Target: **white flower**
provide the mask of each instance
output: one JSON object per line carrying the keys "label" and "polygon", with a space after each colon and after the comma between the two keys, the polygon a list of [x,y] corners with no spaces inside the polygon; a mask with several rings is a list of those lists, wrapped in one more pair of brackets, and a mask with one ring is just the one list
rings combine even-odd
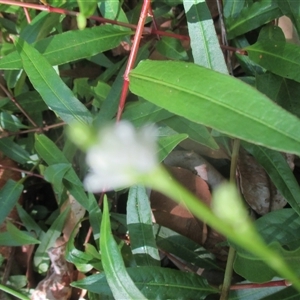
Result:
{"label": "white flower", "polygon": [[132,185],[138,182],[139,176],[148,173],[154,169],[157,164],[156,149],[156,131],[154,126],[146,126],[138,130],[135,129],[133,125],[126,121],[122,121],[100,131],[98,138],[98,143],[90,148],[87,152],[86,162],[90,168],[90,172],[86,177],[84,183],[87,190],[91,192],[99,192],[106,190],[121,188]]}

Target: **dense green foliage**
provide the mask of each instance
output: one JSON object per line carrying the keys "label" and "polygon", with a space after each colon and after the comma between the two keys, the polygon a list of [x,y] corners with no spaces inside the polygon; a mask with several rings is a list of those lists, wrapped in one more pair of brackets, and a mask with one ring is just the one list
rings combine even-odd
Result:
{"label": "dense green foliage", "polygon": [[[175,232],[152,223],[151,209],[147,192],[143,186],[136,185],[129,188],[126,216],[113,212],[109,216],[109,201],[104,197],[103,215],[94,195],[86,192],[83,181],[87,171],[83,153],[94,142],[96,130],[115,121],[123,85],[123,78],[134,28],[120,24],[99,24],[98,16],[128,24],[137,24],[143,1],[120,1],[112,0],[83,2],[52,0],[49,5],[63,10],[59,13],[29,9],[30,25],[21,7],[7,5],[0,1],[1,55],[0,63],[1,79],[0,123],[1,129],[0,152],[16,163],[24,177],[18,181],[9,179],[0,191],[0,224],[6,222],[6,231],[0,233],[0,246],[38,245],[33,254],[33,265],[36,272],[45,275],[51,263],[47,252],[61,234],[72,210],[79,211],[67,202],[73,197],[80,204],[83,214],[76,219],[66,247],[66,259],[88,277],[72,282],[72,286],[88,290],[90,299],[204,299],[209,295],[220,293],[219,289],[208,282],[204,276],[161,267],[159,251],[171,253],[186,264],[209,270],[225,272],[213,255],[196,243]],[[236,232],[233,225],[220,218],[219,226],[214,226],[215,215],[205,221],[215,227],[225,228],[221,232],[230,237],[229,243],[237,252],[233,269],[246,280],[255,283],[269,282],[274,278],[288,276],[290,271],[297,277],[300,272],[299,262],[300,192],[299,185],[281,152],[300,155],[300,41],[300,2],[291,0],[223,0],[223,8],[212,18],[213,8],[209,8],[204,0],[152,0],[153,17],[161,24],[170,20],[168,31],[171,35],[144,34],[144,40],[138,50],[134,69],[129,74],[129,91],[122,119],[129,121],[138,128],[154,122],[159,130],[157,155],[161,163],[182,141],[189,139],[212,150],[231,149],[231,141],[239,139],[242,147],[252,155],[266,171],[279,192],[286,198],[289,207],[268,213],[253,223],[261,239],[253,239],[254,247],[248,245],[245,237]],[[44,218],[33,215],[31,204],[26,212],[17,202],[23,190],[31,190],[30,179],[39,175],[42,180],[51,184],[55,199],[55,208]],[[294,280],[294,287],[274,287],[230,292],[230,299],[297,299],[299,292]],[[286,15],[292,22],[293,39],[289,41],[275,20]],[[286,263],[280,273],[263,254],[265,249],[272,251]],[[6,218],[15,206],[23,227],[17,228]],[[183,12],[190,41],[189,47],[182,40],[188,40],[176,11]],[[85,223],[92,227],[92,237],[83,247],[83,241],[87,231]],[[150,32],[152,17],[146,19],[145,32]],[[127,233],[130,237],[130,246],[119,238]],[[204,219],[203,212],[195,212],[200,206],[196,205],[193,214]],[[121,195],[123,191],[108,194],[110,199]],[[76,18],[67,14],[72,11],[80,11]],[[223,22],[213,20],[219,15]],[[262,239],[269,247],[259,244]],[[90,275],[94,269],[100,273]],[[221,33],[215,32],[219,25]],[[159,56],[165,60],[155,60]]]}

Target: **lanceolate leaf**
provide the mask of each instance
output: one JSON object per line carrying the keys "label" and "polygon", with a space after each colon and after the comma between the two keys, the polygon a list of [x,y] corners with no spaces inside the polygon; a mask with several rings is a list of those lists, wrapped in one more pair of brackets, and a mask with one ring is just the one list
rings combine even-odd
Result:
{"label": "lanceolate leaf", "polygon": [[256,159],[264,168],[270,177],[272,181],[276,187],[286,199],[293,209],[300,215],[300,189],[298,184],[293,173],[289,167],[286,160],[281,153],[260,146],[252,145],[247,143],[243,143],[243,145],[247,151],[253,155]]}
{"label": "lanceolate leaf", "polygon": [[236,79],[190,63],[172,62],[144,61],[134,70],[130,74],[130,88],[132,92],[146,99],[151,102],[187,119],[211,127],[229,135],[271,148],[282,151],[300,154],[299,144],[300,140],[300,122],[296,117],[285,111],[259,92],[246,84]]}
{"label": "lanceolate leaf", "polygon": [[254,2],[251,6],[244,8],[236,18],[228,18],[226,21],[227,26],[226,26],[228,38],[233,38],[239,35],[243,34],[261,26],[270,21],[280,17],[282,13],[277,4],[275,0],[263,0]]}
{"label": "lanceolate leaf", "polygon": [[75,122],[88,123],[92,123],[92,116],[85,106],[74,96],[72,92],[59,77],[53,68],[43,56],[35,49],[24,41],[20,39],[16,42],[16,46],[22,60],[23,66],[31,82],[48,106],[56,113],[67,123]]}
{"label": "lanceolate leaf", "polygon": [[211,15],[206,3],[205,0],[184,0],[183,2],[186,13],[188,24],[189,33],[191,40],[191,45],[194,61],[197,64],[226,74],[228,73],[227,68],[219,43]]}
{"label": "lanceolate leaf", "polygon": [[8,220],[6,224],[7,226],[7,232],[11,235],[12,239],[20,245],[39,244],[40,244],[40,241],[35,238],[32,236],[31,236],[29,232],[25,232],[20,230],[14,225],[10,222]]}
{"label": "lanceolate leaf", "polygon": [[[129,34],[128,31],[122,31],[109,25],[104,25],[97,27],[89,28],[82,30],[72,31],[68,31],[64,33],[46,38],[33,44],[34,48],[43,55],[46,60],[52,65],[60,65],[72,61],[92,56],[98,53],[106,51],[118,46],[124,37]],[[22,62],[20,57],[17,52],[14,52],[1,59],[0,64],[0,69],[22,69]]]}
{"label": "lanceolate leaf", "polygon": [[23,148],[18,144],[14,142],[11,138],[5,137],[7,138],[1,138],[0,141],[0,151],[13,160],[19,163],[24,164],[31,161],[31,159],[29,153]]}
{"label": "lanceolate leaf", "polygon": [[[154,267],[139,267],[137,268],[128,268],[127,272],[138,287],[148,299],[205,299],[210,294],[216,293],[219,291],[208,285],[207,281],[200,276],[191,273],[187,273],[166,268]],[[110,297],[112,296],[107,286],[107,279],[103,273],[90,276],[80,281],[74,282],[71,285],[77,287],[99,294],[104,297],[105,296]],[[121,300],[126,298],[117,298]],[[137,300],[141,298],[133,298]]]}
{"label": "lanceolate leaf", "polygon": [[14,181],[9,179],[0,191],[0,201],[1,205],[0,216],[0,224],[2,224],[15,205],[19,199],[21,195],[23,189],[23,185]]}
{"label": "lanceolate leaf", "polygon": [[110,223],[108,207],[107,198],[105,198],[104,201],[103,216],[101,224],[100,235],[100,247],[102,258],[102,262],[108,283],[110,287],[115,299],[142,299],[140,300],[146,299],[136,286],[128,274],[126,269],[120,252],[117,244],[111,232],[111,227]]}
{"label": "lanceolate leaf", "polygon": [[130,237],[130,245],[136,262],[138,266],[160,266],[160,259],[153,232],[152,223],[152,217],[150,204],[146,189],[142,186],[137,185],[131,187],[129,191],[127,206],[127,226],[129,231]]}

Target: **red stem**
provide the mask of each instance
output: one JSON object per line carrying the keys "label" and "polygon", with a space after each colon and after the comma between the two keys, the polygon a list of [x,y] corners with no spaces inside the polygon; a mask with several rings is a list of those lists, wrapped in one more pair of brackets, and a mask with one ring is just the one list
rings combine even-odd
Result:
{"label": "red stem", "polygon": [[129,73],[133,67],[135,62],[140,42],[143,31],[144,26],[150,6],[150,1],[152,0],[144,0],[140,15],[139,21],[136,29],[136,33],[135,33],[133,42],[127,65],[124,74],[124,83],[122,89],[119,106],[117,116],[116,118],[117,122],[121,119],[121,117],[125,104],[127,94],[129,85]]}
{"label": "red stem", "polygon": [[257,288],[271,287],[282,286],[290,286],[291,284],[285,280],[280,280],[276,281],[272,281],[260,284],[256,283],[252,283],[242,284],[232,285],[230,288],[230,290],[250,289]]}
{"label": "red stem", "polygon": [[24,173],[30,176],[32,176],[44,179],[44,176],[28,171],[24,170],[14,167],[10,166],[7,166],[0,164],[0,169],[5,169],[15,171],[20,173]]}
{"label": "red stem", "polygon": [[31,23],[31,19],[27,8],[24,7],[24,9],[23,7],[24,13],[26,17],[28,23],[30,24]]}

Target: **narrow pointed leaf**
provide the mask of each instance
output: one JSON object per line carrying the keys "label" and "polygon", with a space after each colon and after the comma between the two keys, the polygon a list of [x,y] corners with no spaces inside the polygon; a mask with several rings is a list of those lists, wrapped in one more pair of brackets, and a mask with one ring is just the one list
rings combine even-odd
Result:
{"label": "narrow pointed leaf", "polygon": [[2,224],[13,208],[19,199],[23,190],[23,185],[14,181],[10,179],[5,183],[5,184],[0,191],[0,201],[1,205],[0,216],[0,224]]}
{"label": "narrow pointed leaf", "polygon": [[23,148],[18,144],[14,142],[11,138],[1,138],[0,141],[0,151],[13,160],[21,164],[24,164],[31,161],[31,159],[29,153]]}
{"label": "narrow pointed leaf", "polygon": [[29,232],[22,231],[20,230],[14,225],[10,222],[9,221],[6,223],[7,227],[7,231],[10,235],[13,240],[20,245],[41,244],[40,243],[40,241],[31,236]]}
{"label": "narrow pointed leaf", "polygon": [[135,285],[127,272],[120,252],[117,244],[111,232],[111,227],[110,223],[108,207],[107,198],[105,198],[104,201],[103,215],[101,224],[100,235],[100,247],[102,258],[102,262],[105,273],[107,280],[115,299],[142,299],[146,299],[144,296]]}
{"label": "narrow pointed leaf", "polygon": [[228,73],[226,64],[220,47],[211,15],[205,0],[184,0],[183,2],[186,14],[188,25],[189,33],[191,40],[191,45],[194,61],[197,64],[226,74]]}
{"label": "narrow pointed leaf", "polygon": [[265,96],[246,84],[234,78],[190,63],[172,62],[144,61],[130,73],[130,87],[131,91],[153,103],[194,122],[200,123],[232,136],[277,150],[300,154],[299,144],[300,140],[300,121],[296,117],[282,109]]}
{"label": "narrow pointed leaf", "polygon": [[41,228],[29,214],[24,210],[22,206],[17,203],[16,206],[20,220],[21,220],[23,225],[27,230],[29,232],[34,232],[37,237],[41,236],[40,235],[43,231]]}
{"label": "narrow pointed leaf", "polygon": [[35,49],[24,41],[17,39],[16,46],[22,60],[23,66],[32,84],[42,97],[46,104],[67,123],[75,122],[88,123],[92,123],[92,116],[85,106],[74,96],[72,92],[59,77],[53,68],[43,56]]}
{"label": "narrow pointed leaf", "polygon": [[[208,285],[207,281],[200,276],[190,273],[183,272],[166,268],[154,267],[139,267],[137,268],[128,268],[127,270],[131,278],[148,299],[205,299],[210,294],[218,293],[218,290]],[[99,294],[104,297],[105,296],[110,297],[112,296],[107,286],[107,279],[103,273],[90,276],[82,280],[72,283],[72,286],[78,287]],[[121,300],[125,298],[117,298]],[[133,298],[137,300],[141,298]]]}
{"label": "narrow pointed leaf", "polygon": [[[46,60],[52,65],[58,65],[84,58],[86,58],[111,49],[118,46],[119,44],[129,33],[112,27],[110,24],[101,26],[74,31],[68,31],[64,33],[46,38],[33,44],[34,48],[43,55]],[[20,57],[16,51],[0,59],[0,69],[22,69],[22,62]]]}
{"label": "narrow pointed leaf", "polygon": [[148,196],[145,187],[136,185],[131,187],[129,191],[127,206],[127,227],[129,231],[130,237],[130,245],[136,262],[138,266],[160,266],[160,258],[156,244],[153,232],[152,223],[152,217],[150,204]]}
{"label": "narrow pointed leaf", "polygon": [[262,1],[257,1],[248,7],[245,7],[236,18],[228,18],[226,21],[227,36],[231,39],[239,35],[243,34],[261,26],[268,22],[280,17],[282,13],[277,4],[275,0],[260,0]]}

